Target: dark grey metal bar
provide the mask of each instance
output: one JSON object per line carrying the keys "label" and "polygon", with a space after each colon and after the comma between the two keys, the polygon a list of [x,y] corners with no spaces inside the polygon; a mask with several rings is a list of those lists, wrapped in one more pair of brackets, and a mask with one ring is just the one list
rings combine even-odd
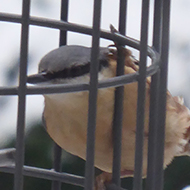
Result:
{"label": "dark grey metal bar", "polygon": [[[114,183],[119,186],[120,186],[120,179],[121,161],[121,149],[122,143],[121,145],[122,138],[122,134],[123,108],[124,87],[125,86],[120,86],[115,89],[115,98],[114,109],[113,128],[113,140],[114,144],[113,145],[114,149],[113,154],[113,164],[112,175],[113,173],[112,179],[113,183]],[[125,58],[120,50],[119,52],[118,50],[118,60],[117,71],[117,75],[123,75],[124,71],[124,62]],[[119,68],[122,67],[123,65],[123,68]]]}
{"label": "dark grey metal bar", "polygon": [[135,163],[135,167],[133,185],[133,190],[141,190],[142,188],[142,170],[143,154],[144,134],[144,126],[145,106],[145,97],[146,77],[146,72],[147,52],[147,46],[148,32],[149,4],[149,0],[143,0],[142,3],[142,9],[141,24],[141,28],[140,49],[140,60],[139,67],[138,88],[138,92],[137,109],[136,134]]}
{"label": "dark grey metal bar", "polygon": [[89,98],[88,118],[87,139],[86,159],[85,172],[85,190],[93,190],[94,188],[94,159],[95,143],[95,139],[96,119],[96,113],[98,85],[98,73],[99,63],[98,59],[99,55],[99,48],[100,30],[101,10],[101,0],[94,0],[93,22],[92,41],[91,59],[90,74]]}
{"label": "dark grey metal bar", "polygon": [[153,46],[156,51],[160,54],[161,50],[161,42],[162,36],[161,32],[162,26],[161,28],[162,20],[162,13],[163,9],[162,11],[163,0],[155,0],[154,5],[154,16],[153,33]]}
{"label": "dark grey metal bar", "polygon": [[[47,27],[57,29],[64,30],[81,33],[89,35],[92,35],[92,28],[85,26],[80,25],[57,20],[40,18],[34,17],[30,17],[30,19],[29,24],[43,27]],[[130,46],[138,50],[140,50],[140,46],[139,41],[136,40],[132,38],[116,33],[114,34],[109,32],[103,31],[100,32],[100,37],[110,40],[115,41],[121,44]],[[0,13],[0,20],[2,21],[6,21],[18,23],[21,23],[21,17],[18,15],[14,14]],[[150,51],[155,53],[149,46],[148,48],[148,56],[150,56]]]}
{"label": "dark grey metal bar", "polygon": [[[61,93],[65,93],[81,91],[87,91],[89,88],[89,84],[85,83],[80,83],[82,84],[70,85],[65,84],[55,85],[49,85],[37,86],[33,86],[27,87],[27,95],[42,94]],[[101,81],[98,84],[98,88],[115,87],[120,86],[137,81],[138,73],[133,73],[135,74],[130,74],[122,76],[119,76]],[[5,87],[1,87],[0,90],[0,95],[17,95],[17,87],[11,87],[9,88]],[[151,65],[147,70],[146,75],[147,73],[147,77],[152,75],[156,73],[159,68],[158,63],[157,64],[158,60],[156,60],[155,65]]]}
{"label": "dark grey metal bar", "polygon": [[[53,170],[57,172],[61,172],[61,160],[62,150],[60,146],[55,143],[54,144],[54,148],[53,146],[54,151],[53,156]],[[61,181],[54,181],[56,180],[52,181],[52,184],[51,189],[54,190],[60,190],[61,188]]]}
{"label": "dark grey metal bar", "polygon": [[[114,147],[113,151],[113,155],[112,182],[115,184],[119,187],[120,187],[120,180],[121,160],[122,132],[123,111],[123,104],[124,90],[124,86],[120,86],[115,89],[115,97],[114,108],[113,127],[113,143],[114,141],[113,147]],[[125,0],[120,0],[119,22],[119,32],[123,35],[125,35],[126,25],[126,17],[127,5],[127,1]],[[118,52],[117,65],[116,76],[124,75],[124,70],[125,56],[123,53],[123,46],[119,46],[119,43],[117,48]]]}
{"label": "dark grey metal bar", "polygon": [[[53,167],[55,171],[60,172],[61,170],[61,160],[62,150],[60,146],[55,143],[54,146],[54,156]],[[66,21],[67,21],[68,17],[68,9],[69,4],[68,0],[62,0],[61,3],[61,20]],[[66,45],[67,41],[67,31],[60,30],[60,37],[59,44],[60,46],[65,45]],[[59,181],[52,181],[52,190],[61,190],[61,182]]]}
{"label": "dark grey metal bar", "polygon": [[166,105],[167,95],[166,97],[167,89],[167,83],[168,65],[169,45],[169,35],[170,27],[169,29],[170,23],[170,0],[164,0],[163,3],[162,25],[162,35],[161,54],[160,75],[159,96],[159,103],[158,112],[159,116],[157,132],[156,151],[157,164],[156,165],[156,171],[155,171],[159,177],[155,179],[155,190],[162,190],[163,188],[163,167],[164,155],[165,129],[166,109]]}
{"label": "dark grey metal bar", "polygon": [[18,95],[18,87],[8,87],[4,86],[6,87],[0,87],[0,95]]}
{"label": "dark grey metal bar", "polygon": [[[61,3],[61,20],[67,22],[68,20],[69,3],[69,1],[67,0],[62,0]],[[67,43],[67,31],[61,30],[60,31],[60,40],[59,44],[60,46],[68,44]]]}
{"label": "dark grey metal bar", "polygon": [[[157,163],[156,156],[156,145],[157,133],[156,131],[158,126],[157,123],[159,118],[158,117],[158,99],[159,93],[158,89],[159,83],[159,78],[160,74],[158,69],[158,72],[153,75],[152,75],[151,79],[150,94],[150,103],[149,124],[149,129],[148,150],[148,160],[147,175],[146,186],[146,190],[150,190],[155,189],[155,182],[156,178],[160,178],[158,177],[155,171],[156,163]],[[162,4],[162,0],[155,0],[154,5],[154,15],[153,36],[153,46],[158,53],[160,53],[161,45],[161,18]]]}
{"label": "dark grey metal bar", "polygon": [[27,66],[28,46],[29,25],[30,0],[23,0],[22,9],[22,19],[21,40],[21,45],[20,58],[19,77],[18,98],[18,111],[17,126],[16,155],[15,161],[16,167],[15,165],[14,185],[14,190],[22,190],[23,188],[23,174],[24,154],[24,141],[25,121],[25,116],[26,96],[26,84]]}
{"label": "dark grey metal bar", "polygon": [[[61,181],[62,182],[79,186],[83,187],[84,185],[84,177],[79,176],[66,173],[62,173],[56,172],[52,170],[44,169],[35,167],[27,166],[23,166],[23,175],[31,177],[39,178],[49,180]],[[0,167],[0,171],[2,172],[9,173],[13,173],[13,175],[15,171],[15,167],[14,166],[11,166],[7,167]]]}
{"label": "dark grey metal bar", "polygon": [[125,0],[120,0],[120,4],[119,17],[119,30],[120,34],[125,35],[126,35],[126,31],[127,19],[127,2],[129,1]]}

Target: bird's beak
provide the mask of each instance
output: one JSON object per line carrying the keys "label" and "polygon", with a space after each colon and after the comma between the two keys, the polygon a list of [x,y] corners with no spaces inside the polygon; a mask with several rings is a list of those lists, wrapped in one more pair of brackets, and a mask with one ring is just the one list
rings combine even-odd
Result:
{"label": "bird's beak", "polygon": [[47,82],[50,80],[51,79],[49,79],[45,77],[46,75],[46,73],[45,72],[41,72],[43,73],[34,74],[27,77],[27,83],[34,84],[42,83]]}

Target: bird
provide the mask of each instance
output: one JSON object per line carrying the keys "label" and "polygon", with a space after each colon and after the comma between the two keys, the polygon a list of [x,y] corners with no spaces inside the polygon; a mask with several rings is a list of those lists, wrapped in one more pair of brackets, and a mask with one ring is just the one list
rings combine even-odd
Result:
{"label": "bird", "polygon": [[[87,127],[88,113],[88,103],[89,91],[81,91],[83,92],[63,93],[43,94],[45,104],[43,114],[43,120],[47,131],[51,138],[61,147],[68,152],[85,160],[86,156]],[[28,76],[27,82],[33,84],[68,84],[89,83],[90,73],[91,47],[80,46],[76,45],[65,45],[53,50],[45,55],[41,60],[39,64],[39,73]],[[96,132],[94,165],[104,172],[96,178],[95,189],[100,190],[105,189],[105,184],[111,181],[113,158],[113,135],[112,124],[114,108],[114,98],[115,88],[111,87],[98,90],[97,101],[97,109]],[[163,169],[169,165],[175,156],[190,155],[190,111],[184,104],[183,98],[176,96],[173,97],[168,90],[167,94],[166,107],[165,141]],[[135,82],[124,85],[123,116],[122,132],[121,165],[121,177],[133,176],[134,172],[135,141],[136,131],[137,98],[138,90],[138,83]],[[99,62],[98,81],[102,81],[116,76],[117,58],[117,48],[108,47],[99,47]],[[143,161],[142,170],[142,175],[146,176],[147,170],[148,136],[150,87],[151,79],[147,77],[145,91],[146,96],[145,101],[144,132]],[[125,57],[124,73],[125,75],[134,73],[138,71],[139,67],[137,60],[133,57],[132,52],[124,46],[123,50]]]}

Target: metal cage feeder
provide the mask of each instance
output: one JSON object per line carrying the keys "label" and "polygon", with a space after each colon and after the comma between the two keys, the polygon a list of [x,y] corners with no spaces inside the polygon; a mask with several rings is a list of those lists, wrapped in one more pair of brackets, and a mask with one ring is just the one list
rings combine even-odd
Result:
{"label": "metal cage feeder", "polygon": [[[30,16],[30,0],[23,0],[22,7],[22,15],[4,13],[0,13],[0,21],[16,23],[21,24],[21,37],[19,85],[14,87],[4,87],[0,88],[0,95],[14,95],[18,96],[18,109],[17,132],[16,145],[15,166],[0,167],[0,172],[14,173],[14,190],[23,190],[23,176],[28,176],[46,179],[52,181],[52,190],[60,190],[62,182],[73,184],[84,187],[85,190],[92,190],[94,178],[94,160],[95,122],[97,87],[100,88],[116,87],[116,92],[115,110],[120,110],[114,115],[117,127],[115,127],[113,166],[113,183],[106,188],[120,190],[120,162],[121,148],[121,129],[122,107],[123,85],[131,82],[138,81],[137,120],[135,163],[135,168],[133,190],[142,190],[142,158],[144,115],[145,85],[146,77],[151,76],[150,118],[149,129],[150,136],[148,149],[147,190],[163,190],[163,168],[164,134],[165,116],[168,57],[169,28],[170,0],[154,0],[153,29],[153,47],[147,46],[148,30],[149,8],[149,0],[142,0],[141,29],[141,34],[140,41],[125,36],[127,5],[127,0],[120,0],[119,21],[119,33],[113,33],[101,31],[100,27],[101,9],[101,0],[94,0],[93,24],[92,28],[67,22],[68,10],[68,0],[62,0],[61,9],[61,16],[60,20],[56,20],[44,19]],[[91,77],[91,84],[66,85],[68,86],[61,85],[53,87],[49,86],[28,87],[26,84],[27,73],[28,37],[29,25],[52,28],[60,30],[60,45],[66,45],[67,31],[90,35],[92,36],[92,55],[94,59],[92,59],[91,67],[97,68],[97,56],[99,48],[99,39],[102,38],[116,42],[122,46],[126,45],[134,48],[140,51],[140,67],[139,71],[131,75],[121,75],[123,66],[122,59],[118,64],[118,71],[117,76],[111,79],[98,83],[96,77]],[[68,174],[60,171],[61,159],[61,149],[55,144],[53,170],[34,167],[24,165],[24,146],[25,108],[26,96],[31,94],[60,93],[80,91],[88,90],[90,98],[89,103],[90,111],[88,121],[87,153],[85,171],[85,177]],[[147,55],[151,58],[152,64],[147,68]],[[15,150],[11,150],[11,155]]]}

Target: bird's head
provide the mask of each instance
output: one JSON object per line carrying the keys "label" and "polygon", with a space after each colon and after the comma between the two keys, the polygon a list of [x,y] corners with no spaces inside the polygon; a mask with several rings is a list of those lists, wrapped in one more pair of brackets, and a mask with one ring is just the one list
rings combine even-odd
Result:
{"label": "bird's head", "polygon": [[[38,73],[28,76],[27,82],[33,84],[64,84],[68,83],[72,84],[81,83],[88,83],[90,78],[91,53],[91,48],[82,46],[72,45],[65,45],[53,50],[45,55],[40,61],[39,66]],[[99,63],[98,76],[98,80],[101,80],[115,76],[117,60],[117,49],[115,45],[111,45],[107,47],[99,47],[99,55],[98,59]],[[138,70],[137,60],[132,56],[131,51],[125,48],[121,48],[125,56],[125,65],[131,67],[134,71]]]}
{"label": "bird's head", "polygon": [[[59,84],[70,83],[89,82],[90,65],[91,59],[91,48],[81,46],[77,46],[72,45],[68,46],[63,46],[52,51],[45,55],[41,60],[39,64],[39,70],[38,74],[31,75],[27,78],[27,82],[33,84],[43,83],[48,84]],[[104,48],[100,48],[99,55],[99,79],[100,81],[102,77],[103,78],[101,74],[103,70],[108,69],[109,69],[109,58],[110,54],[114,54],[109,50],[110,49],[106,47]]]}

